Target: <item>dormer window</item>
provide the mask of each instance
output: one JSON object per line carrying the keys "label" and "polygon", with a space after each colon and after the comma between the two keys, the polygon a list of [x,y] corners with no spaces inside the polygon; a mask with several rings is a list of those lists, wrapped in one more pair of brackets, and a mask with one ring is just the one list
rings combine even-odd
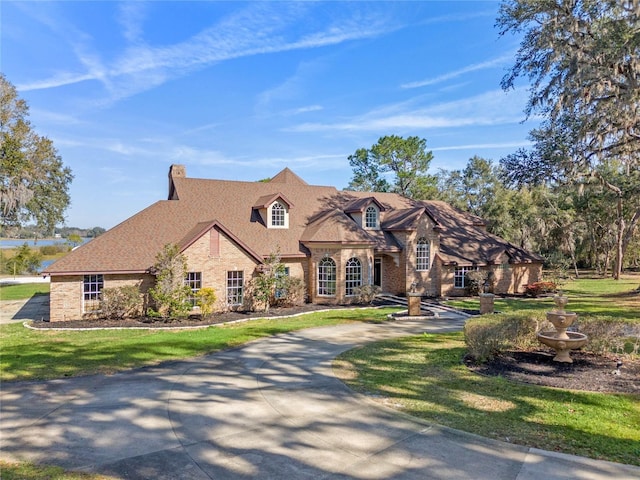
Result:
{"label": "dormer window", "polygon": [[365,212],[365,228],[370,229],[379,229],[379,212],[375,206],[369,206]]}
{"label": "dormer window", "polygon": [[272,228],[288,228],[288,212],[286,206],[280,202],[276,200],[270,207],[269,218],[270,222],[269,227]]}

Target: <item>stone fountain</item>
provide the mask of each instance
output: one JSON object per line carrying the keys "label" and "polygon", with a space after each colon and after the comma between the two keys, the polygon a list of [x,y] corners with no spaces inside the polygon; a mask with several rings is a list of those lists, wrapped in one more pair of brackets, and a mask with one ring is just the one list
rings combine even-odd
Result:
{"label": "stone fountain", "polygon": [[547,318],[554,326],[556,330],[552,331],[539,332],[537,335],[538,341],[552,348],[556,351],[556,356],[552,359],[557,362],[574,363],[570,356],[570,351],[576,349],[580,348],[587,343],[588,337],[584,334],[576,332],[567,332],[567,328],[573,324],[577,317],[576,312],[568,312],[564,310],[569,298],[560,294],[554,296],[554,301],[556,305],[556,309],[547,313]]}

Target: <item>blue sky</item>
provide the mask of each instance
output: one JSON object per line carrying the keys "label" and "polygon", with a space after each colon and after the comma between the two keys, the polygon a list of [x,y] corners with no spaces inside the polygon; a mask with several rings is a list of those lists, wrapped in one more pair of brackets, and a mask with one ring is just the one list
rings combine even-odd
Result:
{"label": "blue sky", "polygon": [[364,2],[154,2],[79,1],[45,2],[1,2],[1,70],[30,106],[30,119],[37,132],[52,139],[60,155],[76,176],[70,190],[72,203],[67,213],[67,226],[109,228],[156,201],[167,198],[167,170],[172,163],[186,164],[188,177],[254,181],[269,177],[288,166],[311,184],[346,187],[352,174],[347,158],[359,148],[374,145],[381,136],[392,134],[425,138],[434,156],[430,170],[463,168],[474,154],[495,161],[527,144],[527,132],[535,125],[523,121],[527,94],[526,85],[504,93],[499,82],[513,62],[519,39],[499,36],[494,26],[499,3],[482,1]]}

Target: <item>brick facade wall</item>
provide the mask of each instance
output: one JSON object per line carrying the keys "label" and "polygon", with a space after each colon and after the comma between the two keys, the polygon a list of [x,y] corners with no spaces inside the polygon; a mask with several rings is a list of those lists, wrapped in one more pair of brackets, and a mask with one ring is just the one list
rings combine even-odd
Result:
{"label": "brick facade wall", "polygon": [[[381,291],[403,296],[410,289],[413,282],[417,284],[416,291],[426,296],[453,296],[466,294],[465,289],[454,288],[454,266],[442,266],[437,256],[439,249],[439,235],[435,230],[432,222],[425,214],[416,231],[408,232],[394,232],[394,236],[403,249],[401,253],[379,254],[375,258],[381,258]],[[356,297],[345,295],[345,270],[347,259],[354,257],[359,258],[362,268],[362,284],[369,284],[373,279],[374,251],[370,246],[346,246],[334,244],[311,248],[311,258],[283,259],[283,263],[290,269],[290,276],[304,279],[307,289],[307,298],[314,303],[336,304],[351,303]],[[218,299],[217,309],[226,309],[227,271],[243,271],[245,287],[257,273],[256,268],[258,262],[222,232],[213,229],[198,239],[184,251],[190,272],[201,272],[202,287],[214,288]],[[50,321],[81,319],[83,315],[83,275],[70,276],[55,276],[51,278]],[[542,275],[542,264],[510,265],[502,258],[503,264],[490,267],[495,275],[495,293],[516,293],[522,290],[522,285],[540,280]],[[326,255],[336,262],[337,283],[335,296],[317,296],[317,265]],[[140,286],[141,293],[146,294],[154,284],[154,277],[148,274],[128,275],[111,275],[105,274],[103,287],[108,288],[131,284]],[[430,269],[423,271],[416,271],[416,246],[419,237],[424,237],[430,242]]]}
{"label": "brick facade wall", "polygon": [[[338,304],[351,303],[355,301],[355,297],[345,295],[346,262],[351,258],[354,257],[359,259],[362,267],[362,284],[368,284],[370,276],[373,277],[373,265],[374,253],[372,248],[364,246],[362,247],[352,247],[342,248],[338,246],[327,246],[311,248],[311,256],[309,264],[308,276],[309,280],[308,286],[310,297],[312,303],[329,304]],[[319,262],[326,256],[330,257],[336,264],[336,296],[317,296],[317,269]]]}
{"label": "brick facade wall", "polygon": [[[501,294],[507,294],[522,293],[524,284],[540,281],[542,277],[542,264],[502,264],[485,267],[481,267],[480,271],[493,271],[495,278],[494,289],[494,293]],[[442,283],[440,290],[440,296],[465,296],[468,291],[464,288],[454,288],[454,266],[441,266],[442,273],[440,276]]]}
{"label": "brick facade wall", "polygon": [[[85,315],[83,312],[83,275],[76,275],[72,276],[55,276],[51,278],[50,289],[50,322],[82,319]],[[154,277],[150,275],[136,274],[122,274],[108,275],[103,276],[104,282],[104,288],[115,288],[127,285],[134,285],[139,287],[143,295],[146,291],[154,285]]]}

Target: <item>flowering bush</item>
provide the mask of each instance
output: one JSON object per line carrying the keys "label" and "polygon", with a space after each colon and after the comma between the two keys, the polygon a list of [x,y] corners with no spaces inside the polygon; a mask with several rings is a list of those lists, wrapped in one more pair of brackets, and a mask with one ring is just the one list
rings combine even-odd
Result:
{"label": "flowering bush", "polygon": [[547,293],[553,293],[557,291],[557,286],[555,282],[547,281],[537,282],[530,284],[524,286],[525,289],[524,294],[528,296],[536,297],[542,294]]}

